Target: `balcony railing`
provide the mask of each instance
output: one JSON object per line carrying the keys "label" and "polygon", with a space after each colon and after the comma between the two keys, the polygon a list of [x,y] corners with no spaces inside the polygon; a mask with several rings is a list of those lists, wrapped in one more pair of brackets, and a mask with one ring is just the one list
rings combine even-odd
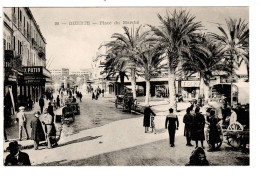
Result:
{"label": "balcony railing", "polygon": [[15,54],[17,53],[13,50],[5,50],[5,54],[4,59],[5,59],[4,63],[5,63],[4,67],[6,68],[10,68],[10,69],[12,68],[19,71],[22,71],[22,56],[18,54]]}
{"label": "balcony railing", "polygon": [[32,46],[37,50],[39,50],[39,47],[34,38],[32,38]]}
{"label": "balcony railing", "polygon": [[39,47],[38,50],[38,55],[40,58],[44,58],[45,54],[45,51],[43,47]]}

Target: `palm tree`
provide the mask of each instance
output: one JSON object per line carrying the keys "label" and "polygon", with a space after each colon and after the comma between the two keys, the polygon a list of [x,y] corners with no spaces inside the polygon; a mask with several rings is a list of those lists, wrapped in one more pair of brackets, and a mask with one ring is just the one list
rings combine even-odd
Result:
{"label": "palm tree", "polygon": [[175,85],[174,87],[176,75],[176,69],[178,65],[182,59],[182,57],[185,53],[189,55],[192,55],[191,51],[189,47],[192,42],[193,44],[193,40],[196,35],[196,32],[202,27],[201,22],[194,22],[195,16],[190,15],[190,13],[183,10],[178,11],[174,10],[172,13],[168,14],[164,18],[158,14],[159,21],[163,24],[159,27],[155,27],[150,25],[151,29],[155,36],[148,40],[153,41],[158,41],[164,49],[165,53],[167,54],[168,66],[168,76],[170,99],[170,106],[176,109],[175,94]]}
{"label": "palm tree", "polygon": [[213,42],[205,38],[200,42],[203,43],[204,47],[208,49],[209,52],[200,52],[203,50],[198,50],[195,45],[195,47],[191,48],[193,54],[191,58],[189,58],[185,59],[183,64],[182,67],[182,71],[187,75],[191,75],[195,73],[199,73],[200,75],[200,95],[204,96],[206,101],[208,100],[209,94],[208,96],[210,78],[214,77],[214,73],[218,72],[222,72],[231,73],[232,69],[231,68],[227,63],[224,56],[225,56],[225,51],[221,45],[219,44],[213,43]]}
{"label": "palm tree", "polygon": [[249,31],[248,24],[243,20],[242,22],[241,17],[239,20],[233,19],[229,18],[231,19],[226,19],[227,30],[226,31],[223,27],[219,25],[218,28],[221,33],[221,35],[215,34],[216,33],[211,33],[211,35],[215,41],[216,41],[222,44],[225,48],[226,54],[229,58],[232,63],[234,62],[235,63],[239,66],[242,60],[243,61],[245,62],[247,66],[248,79],[249,81]]}
{"label": "palm tree", "polygon": [[126,60],[122,59],[121,57],[117,57],[117,55],[112,53],[109,53],[106,57],[104,66],[104,70],[100,73],[102,74],[106,74],[106,79],[110,79],[115,77],[117,82],[120,77],[120,87],[117,93],[121,93],[124,87],[124,82],[125,76],[128,80],[127,71],[127,64],[128,64]]}
{"label": "palm tree", "polygon": [[163,64],[164,59],[163,52],[162,48],[159,46],[150,45],[147,43],[146,43],[138,46],[138,49],[136,53],[136,57],[133,57],[135,63],[138,65],[136,69],[137,70],[137,74],[143,77],[145,77],[144,78],[146,82],[146,92],[145,105],[147,106],[149,105],[150,89],[150,81],[153,76],[154,75],[160,73],[160,72],[164,67],[165,69],[165,64]]}
{"label": "palm tree", "polygon": [[120,57],[125,59],[128,58],[128,67],[131,71],[131,82],[133,94],[133,97],[135,100],[136,96],[136,66],[134,57],[136,52],[135,52],[137,45],[143,41],[148,32],[140,32],[142,28],[141,24],[137,29],[133,28],[129,29],[129,28],[124,26],[123,28],[124,30],[124,34],[116,33],[115,32],[112,36],[112,38],[115,38],[115,40],[107,43],[107,44],[104,45],[109,48],[108,52],[115,49],[116,47],[116,49],[122,51],[120,52],[121,56]]}

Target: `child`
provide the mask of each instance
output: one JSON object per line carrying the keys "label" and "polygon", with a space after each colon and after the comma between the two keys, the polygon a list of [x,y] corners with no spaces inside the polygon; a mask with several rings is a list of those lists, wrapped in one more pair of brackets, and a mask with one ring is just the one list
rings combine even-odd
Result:
{"label": "child", "polygon": [[154,120],[154,116],[151,116],[151,122],[152,134],[154,132],[155,135],[156,133],[155,124]]}

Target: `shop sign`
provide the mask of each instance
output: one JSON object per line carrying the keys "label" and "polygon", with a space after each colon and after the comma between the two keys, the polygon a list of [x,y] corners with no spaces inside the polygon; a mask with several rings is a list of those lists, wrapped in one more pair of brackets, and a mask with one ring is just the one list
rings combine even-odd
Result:
{"label": "shop sign", "polygon": [[24,73],[24,75],[42,75],[42,67],[23,67]]}
{"label": "shop sign", "polygon": [[44,84],[44,80],[42,79],[31,79],[23,81],[25,82],[25,85],[43,85]]}
{"label": "shop sign", "polygon": [[200,87],[200,81],[182,81],[181,83],[181,87]]}

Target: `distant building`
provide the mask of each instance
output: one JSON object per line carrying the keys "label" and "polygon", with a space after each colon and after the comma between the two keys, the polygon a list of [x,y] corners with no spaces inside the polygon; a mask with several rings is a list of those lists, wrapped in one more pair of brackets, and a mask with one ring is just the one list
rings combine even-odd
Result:
{"label": "distant building", "polygon": [[106,58],[105,57],[105,56],[107,49],[106,47],[101,47],[96,54],[96,56],[92,58],[92,68],[93,72],[92,75],[92,79],[91,79],[93,83],[94,88],[99,87],[102,89],[107,90],[109,83],[109,81],[105,80],[106,75],[104,74],[102,74],[103,68],[104,63]]}
{"label": "distant building", "polygon": [[54,69],[50,70],[52,76],[59,76],[64,77],[65,76],[69,76],[70,73],[68,68],[63,68],[59,69]]}
{"label": "distant building", "polygon": [[76,71],[71,71],[70,74],[71,75],[84,76],[85,80],[88,81],[92,78],[92,74],[93,70],[91,68],[87,68],[85,69],[80,69]]}

